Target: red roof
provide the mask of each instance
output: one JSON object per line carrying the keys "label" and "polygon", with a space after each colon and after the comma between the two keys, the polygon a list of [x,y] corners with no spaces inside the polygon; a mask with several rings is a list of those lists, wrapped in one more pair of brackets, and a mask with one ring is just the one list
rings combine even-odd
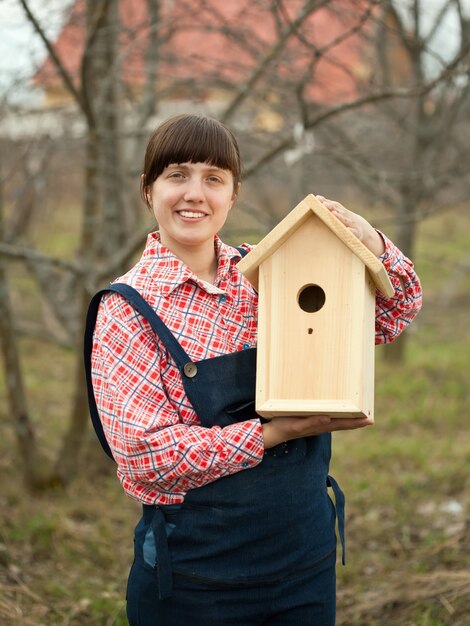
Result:
{"label": "red roof", "polygon": [[[208,80],[221,87],[239,85],[246,79],[279,38],[279,26],[268,8],[271,3],[254,2],[250,0],[186,0],[180,1],[162,0],[159,31],[162,43],[159,53],[158,80],[162,88],[182,81],[186,84],[184,96],[191,97],[190,86],[196,91]],[[364,73],[364,28],[370,28],[369,23],[362,24],[361,17],[369,3],[365,0],[335,0],[326,7],[317,9],[307,18],[299,30],[291,35],[281,53],[269,66],[270,78],[293,86],[300,80],[306,78],[308,98],[323,103],[339,102],[355,96],[357,92],[357,81]],[[120,51],[121,74],[125,81],[135,87],[145,82],[145,56],[148,45],[150,27],[146,0],[120,0],[119,7],[121,20]],[[70,15],[55,44],[55,49],[72,78],[78,83],[86,33],[85,24],[85,0],[77,0],[70,11]],[[35,77],[36,84],[50,90],[61,89],[61,80],[50,57],[45,61]],[[305,3],[301,0],[291,0],[283,4],[282,28],[292,21]],[[316,58],[315,50],[322,52]]]}

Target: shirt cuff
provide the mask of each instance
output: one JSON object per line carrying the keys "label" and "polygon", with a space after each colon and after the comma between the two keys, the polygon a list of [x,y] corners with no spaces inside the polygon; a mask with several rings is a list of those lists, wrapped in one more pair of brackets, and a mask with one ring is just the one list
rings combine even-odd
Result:
{"label": "shirt cuff", "polygon": [[227,465],[235,469],[246,469],[257,466],[262,460],[264,453],[264,442],[262,425],[259,419],[255,419],[237,423],[223,428],[226,448],[228,451]]}
{"label": "shirt cuff", "polygon": [[387,271],[388,272],[392,272],[398,266],[403,265],[404,256],[403,254],[388,237],[381,232],[377,230],[378,234],[382,237],[385,247],[385,252],[378,258],[382,263]]}

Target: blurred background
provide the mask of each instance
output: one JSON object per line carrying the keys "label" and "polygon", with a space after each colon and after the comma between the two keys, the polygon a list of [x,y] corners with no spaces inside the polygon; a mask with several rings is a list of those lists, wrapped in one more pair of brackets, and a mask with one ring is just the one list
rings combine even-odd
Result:
{"label": "blurred background", "polygon": [[200,112],[220,119],[233,129],[240,141],[245,168],[244,190],[222,234],[227,243],[257,242],[309,192],[325,195],[366,216],[412,259],[423,282],[424,308],[414,325],[395,343],[377,349],[376,424],[372,430],[335,434],[332,472],[347,492],[348,566],[338,568],[338,626],[462,626],[470,624],[469,428],[470,304],[470,0],[10,0],[0,0],[0,333],[2,360],[0,375],[0,623],[7,625],[125,625],[125,581],[132,558],[132,533],[140,508],[123,495],[114,472],[91,433],[82,368],[83,318],[92,293],[135,263],[154,224],[138,193],[145,143],[156,125],[173,113]]}

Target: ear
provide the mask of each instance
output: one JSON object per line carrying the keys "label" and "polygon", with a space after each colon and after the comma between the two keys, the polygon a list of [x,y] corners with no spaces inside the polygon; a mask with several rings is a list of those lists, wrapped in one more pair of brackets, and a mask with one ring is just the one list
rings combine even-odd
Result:
{"label": "ear", "polygon": [[237,199],[239,195],[241,187],[241,183],[239,182],[234,190],[232,197],[232,204],[230,208],[232,208],[233,205]]}
{"label": "ear", "polygon": [[144,174],[141,174],[141,186],[143,195],[148,208],[152,209],[151,195],[151,191],[149,186],[144,186]]}

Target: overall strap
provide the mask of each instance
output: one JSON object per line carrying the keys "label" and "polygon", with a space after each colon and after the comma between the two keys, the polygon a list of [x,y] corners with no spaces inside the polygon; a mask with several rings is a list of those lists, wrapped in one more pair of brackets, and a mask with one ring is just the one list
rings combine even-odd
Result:
{"label": "overall strap", "polygon": [[336,480],[330,475],[327,476],[327,486],[332,488],[335,498],[335,506],[338,523],[338,532],[342,548],[342,564],[345,565],[346,561],[345,534],[345,497]]}
{"label": "overall strap", "polygon": [[138,292],[130,286],[122,283],[114,283],[97,292],[93,297],[90,303],[86,319],[84,345],[84,360],[88,397],[89,410],[93,426],[102,447],[106,454],[113,459],[113,455],[107,442],[99,415],[94,394],[91,371],[91,358],[93,346],[93,335],[100,302],[103,295],[110,291],[118,293],[124,297],[148,322],[153,330],[165,344],[171,355],[180,369],[191,360],[173,335],[152,308]]}
{"label": "overall strap", "polygon": [[152,329],[158,336],[168,350],[179,369],[192,360],[191,359],[165,324],[154,310],[140,294],[139,292],[129,285],[122,283],[115,283],[108,286],[104,291],[115,291],[124,297],[132,306],[136,310],[144,317],[150,325]]}
{"label": "overall strap", "polygon": [[97,314],[102,295],[107,291],[102,290],[95,294],[90,303],[87,314],[85,327],[84,346],[84,362],[88,399],[89,410],[93,426],[96,434],[105,453],[114,461],[114,458],[107,442],[99,416],[93,389],[91,370],[91,358],[93,346],[93,336]]}
{"label": "overall strap", "polygon": [[[153,309],[139,293],[139,292],[130,286],[122,283],[115,283],[110,285],[94,294],[89,306],[86,321],[84,343],[84,360],[89,409],[93,426],[99,440],[106,454],[113,460],[112,453],[105,437],[98,411],[94,394],[91,371],[91,358],[93,346],[93,335],[100,302],[102,297],[106,292],[113,291],[122,295],[147,321],[165,345],[180,370],[191,360],[179,343],[168,328]],[[236,248],[243,258],[248,252],[242,248]]]}

